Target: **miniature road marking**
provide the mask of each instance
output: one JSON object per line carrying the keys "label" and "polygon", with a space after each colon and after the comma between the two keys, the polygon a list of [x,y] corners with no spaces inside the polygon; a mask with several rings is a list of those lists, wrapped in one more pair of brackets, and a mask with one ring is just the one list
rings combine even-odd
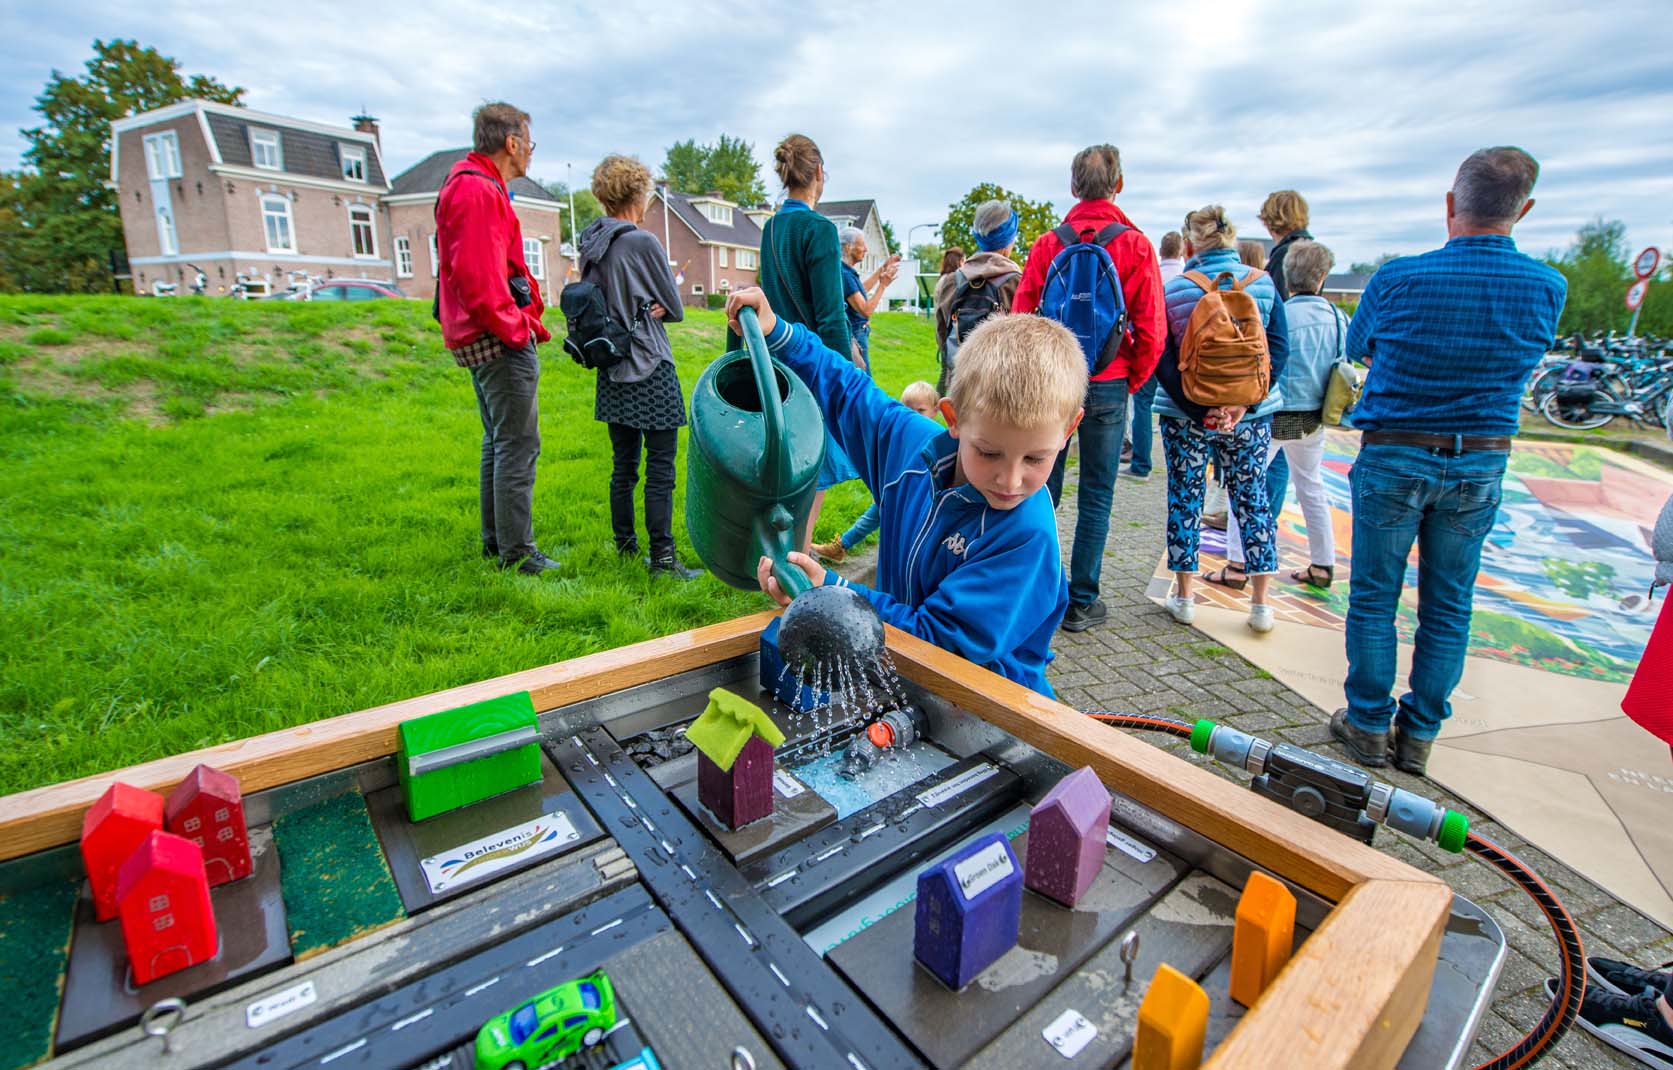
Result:
{"label": "miniature road marking", "polygon": [[560,954],[564,950],[562,945],[542,954],[524,963],[526,967],[534,967]]}
{"label": "miniature road marking", "polygon": [[847,1052],[847,1061],[858,1070],[869,1070],[866,1064],[853,1052]]}
{"label": "miniature road marking", "polygon": [[862,840],[880,831],[884,830],[887,826],[885,822],[880,822],[860,832],[858,837]]}
{"label": "miniature road marking", "polygon": [[500,978],[497,976],[487,981],[466,990],[463,994],[464,997],[470,997],[498,983]]}
{"label": "miniature road marking", "polygon": [[603,775],[607,782],[613,787],[619,787],[618,783],[608,771],[605,771]]}
{"label": "miniature road marking", "polygon": [[740,923],[735,922],[734,927],[750,948],[758,947],[758,942],[748,930]]}
{"label": "miniature road marking", "polygon": [[656,827],[647,816],[641,815],[639,820],[647,830],[653,833],[657,831]]}
{"label": "miniature road marking", "polygon": [[592,930],[589,936],[596,936],[624,923],[622,918],[617,918],[609,922]]}
{"label": "miniature road marking", "polygon": [[340,1057],[357,1050],[367,1044],[367,1039],[363,1037],[320,1058],[319,1065],[325,1065]]}
{"label": "miniature road marking", "polygon": [[823,861],[845,850],[847,844],[838,844],[815,856],[815,862]]}
{"label": "miniature road marking", "polygon": [[820,1015],[812,1004],[809,1004],[804,1007],[807,1014],[822,1030],[829,1031],[829,1026]]}
{"label": "miniature road marking", "polygon": [[705,889],[704,894],[714,906],[718,910],[724,910],[723,906],[719,899],[715,896],[711,890]]}
{"label": "miniature road marking", "polygon": [[661,839],[660,842],[665,852],[672,858],[675,854],[675,847],[665,839]]}
{"label": "miniature road marking", "polygon": [[631,795],[623,794],[623,798],[629,807],[636,810],[638,809],[637,803]]}
{"label": "miniature road marking", "polygon": [[680,868],[693,883],[698,881],[697,875],[694,872],[688,865],[681,863]]}
{"label": "miniature road marking", "polygon": [[790,987],[790,982],[788,978],[779,968],[775,963],[769,962],[768,964],[770,969],[786,988]]}
{"label": "miniature road marking", "polygon": [[390,1031],[397,1031],[430,1017],[434,1012],[434,1008],[427,1008],[422,1011],[393,1023],[390,1027]]}
{"label": "miniature road marking", "polygon": [[765,882],[765,887],[771,888],[783,883],[796,875],[797,870],[793,869],[776,875]]}

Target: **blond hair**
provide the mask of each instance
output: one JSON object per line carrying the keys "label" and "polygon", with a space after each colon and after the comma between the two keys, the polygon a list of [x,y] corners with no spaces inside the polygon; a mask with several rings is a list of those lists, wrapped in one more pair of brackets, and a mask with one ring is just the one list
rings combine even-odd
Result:
{"label": "blond hair", "polygon": [[1236,227],[1228,219],[1221,205],[1209,205],[1186,214],[1182,232],[1194,251],[1199,252],[1219,248],[1236,248]]}
{"label": "blond hair", "polygon": [[965,420],[978,417],[1021,428],[1066,428],[1083,405],[1087,382],[1087,364],[1075,336],[1060,324],[1038,315],[990,316],[961,344],[949,394],[956,417]]}
{"label": "blond hair", "polygon": [[652,177],[648,168],[635,157],[613,154],[605,157],[594,170],[591,182],[591,190],[606,212],[613,215],[645,198],[652,189]]}
{"label": "blond hair", "polygon": [[909,384],[902,392],[900,398],[901,402],[909,407],[916,408],[920,405],[932,409],[938,405],[940,397],[934,385],[926,381],[919,380]]}
{"label": "blond hair", "polygon": [[1267,259],[1266,249],[1259,240],[1248,239],[1238,239],[1237,244],[1237,249],[1240,259],[1244,264],[1259,269],[1265,266]]}
{"label": "blond hair", "polygon": [[1257,216],[1274,236],[1280,238],[1289,233],[1306,228],[1309,222],[1309,206],[1304,197],[1296,190],[1279,190],[1268,195]]}

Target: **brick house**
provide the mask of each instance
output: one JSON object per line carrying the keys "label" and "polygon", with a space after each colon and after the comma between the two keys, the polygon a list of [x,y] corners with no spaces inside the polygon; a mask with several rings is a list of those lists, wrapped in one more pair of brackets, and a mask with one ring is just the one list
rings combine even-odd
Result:
{"label": "brick house", "polygon": [[[396,176],[383,202],[387,207],[392,240],[395,281],[408,296],[428,300],[434,295],[437,268],[435,206],[441,186],[452,167],[469,153],[468,147],[437,151]],[[560,252],[560,214],[564,207],[540,184],[525,176],[511,182],[512,203],[523,233],[525,262],[532,277],[540,284],[545,304],[554,305],[568,272],[569,262]]]}
{"label": "brick house", "polygon": [[[703,306],[708,294],[729,292],[758,284],[762,224],[772,213],[769,207],[744,208],[715,194],[689,195],[659,187],[654,191],[641,227],[655,235],[667,250],[685,305]],[[664,205],[672,205],[672,212],[667,212]]]}
{"label": "brick house", "polygon": [[886,238],[882,229],[882,218],[874,199],[841,201],[821,201],[816,207],[817,211],[831,220],[840,230],[847,226],[858,227],[865,235],[868,255],[855,267],[862,279],[881,266],[889,254]]}
{"label": "brick house", "polygon": [[207,273],[209,294],[225,294],[242,272],[278,290],[287,286],[286,271],[392,281],[394,274],[387,211],[381,200],[389,188],[382,162],[376,120],[359,115],[353,127],[330,126],[201,100],[187,100],[112,122],[109,185],[117,192],[125,240],[137,292],[148,292],[154,282],[174,282],[184,294],[194,264]]}

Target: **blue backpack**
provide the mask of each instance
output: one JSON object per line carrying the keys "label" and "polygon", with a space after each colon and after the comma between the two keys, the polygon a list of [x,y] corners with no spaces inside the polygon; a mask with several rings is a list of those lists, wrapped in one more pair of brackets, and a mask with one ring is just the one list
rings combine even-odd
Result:
{"label": "blue backpack", "polygon": [[1066,222],[1054,230],[1063,247],[1049,265],[1037,313],[1065,325],[1075,335],[1081,347],[1091,376],[1103,371],[1113,359],[1129,325],[1120,278],[1105,246],[1130,228],[1120,223],[1111,223],[1096,233],[1077,234]]}

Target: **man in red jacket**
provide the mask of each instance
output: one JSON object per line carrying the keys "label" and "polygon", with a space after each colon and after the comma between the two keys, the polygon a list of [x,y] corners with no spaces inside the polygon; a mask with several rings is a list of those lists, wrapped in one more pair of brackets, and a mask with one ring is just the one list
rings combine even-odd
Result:
{"label": "man in red jacket", "polygon": [[541,321],[543,306],[538,287],[529,280],[518,218],[512,209],[509,182],[526,175],[534,145],[529,136],[529,114],[507,103],[488,103],[474,112],[474,150],[452,168],[438,195],[436,211],[438,266],[436,313],[445,343],[458,365],[470,370],[483,428],[480,474],[482,556],[499,559],[500,566],[535,576],[558,566],[533,543],[532,495],[540,446],[537,394],[540,366],[535,343],[551,340]]}
{"label": "man in red jacket", "polygon": [[[1113,223],[1126,227],[1105,245],[1119,276],[1129,323],[1128,332],[1108,366],[1090,379],[1084,417],[1077,432],[1080,437],[1078,513],[1070,560],[1069,604],[1061,628],[1076,633],[1106,620],[1108,610],[1099,597],[1099,579],[1124,434],[1128,399],[1150,379],[1166,343],[1166,325],[1158,261],[1152,245],[1112,200],[1124,185],[1118,149],[1108,144],[1088,147],[1075,156],[1071,169],[1071,191],[1078,200],[1063,222],[1086,239]],[[1038,309],[1047,271],[1064,244],[1055,231],[1047,231],[1032,244],[1014,300],[1012,313],[1032,313]],[[1047,484],[1055,504],[1060,502],[1067,447],[1058,456]]]}

